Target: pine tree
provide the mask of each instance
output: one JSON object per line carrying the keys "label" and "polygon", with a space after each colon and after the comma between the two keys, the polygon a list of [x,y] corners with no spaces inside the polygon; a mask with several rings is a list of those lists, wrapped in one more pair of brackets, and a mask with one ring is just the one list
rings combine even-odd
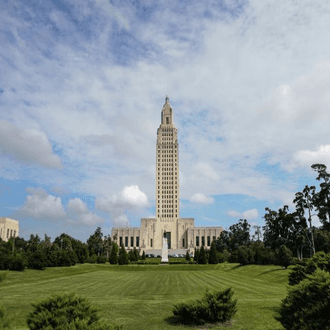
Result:
{"label": "pine tree", "polygon": [[114,241],[112,244],[112,248],[110,254],[109,260],[110,264],[117,264],[118,262],[118,246]]}
{"label": "pine tree", "polygon": [[209,255],[208,262],[210,264],[218,264],[218,259],[216,247],[215,241],[214,240],[211,244]]}
{"label": "pine tree", "polygon": [[185,258],[189,263],[191,260],[189,253],[189,251],[187,250]]}
{"label": "pine tree", "polygon": [[205,249],[203,245],[200,250],[198,262],[200,264],[207,264],[207,259]]}
{"label": "pine tree", "polygon": [[198,248],[195,248],[194,255],[194,261],[197,263],[199,263],[199,259],[200,251]]}
{"label": "pine tree", "polygon": [[141,260],[146,260],[146,258],[145,251],[143,251],[141,258]]}
{"label": "pine tree", "polygon": [[122,244],[120,249],[119,252],[118,261],[119,265],[124,265],[129,263],[129,260],[128,255],[123,244]]}

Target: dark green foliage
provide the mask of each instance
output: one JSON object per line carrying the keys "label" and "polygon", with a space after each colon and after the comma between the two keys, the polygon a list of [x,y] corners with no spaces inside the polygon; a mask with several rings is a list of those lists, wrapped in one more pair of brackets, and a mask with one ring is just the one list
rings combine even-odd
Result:
{"label": "dark green foliage", "polygon": [[121,247],[119,251],[118,261],[119,265],[125,265],[129,263],[128,255],[125,249],[124,245],[121,245]]}
{"label": "dark green foliage", "polygon": [[289,276],[289,285],[291,285],[292,286],[297,284],[306,278],[307,274],[306,270],[306,266],[298,265],[296,265],[290,273]]}
{"label": "dark green foliage", "polygon": [[321,252],[316,253],[313,257],[309,259],[304,263],[295,266],[292,271],[289,275],[289,285],[296,285],[308,275],[311,274],[318,268],[325,270],[329,272],[330,272],[330,254],[326,254],[322,251],[319,251]]}
{"label": "dark green foliage", "polygon": [[128,256],[130,261],[135,262],[133,261],[138,261],[139,259],[139,254],[138,250],[134,247],[134,249],[129,251]]}
{"label": "dark green foliage", "polygon": [[254,260],[253,257],[253,252],[251,249],[244,245],[242,245],[238,248],[237,257],[237,261],[239,262],[241,266],[245,265],[252,264]]}
{"label": "dark green foliage", "polygon": [[215,241],[212,241],[209,254],[208,261],[209,264],[218,264],[218,257],[216,247]]}
{"label": "dark green foliage", "polygon": [[323,270],[317,269],[312,275],[308,275],[306,279],[290,289],[287,297],[283,300],[275,318],[276,320],[280,321],[285,329],[296,330],[304,329],[305,330],[319,330],[330,329],[330,273]]}
{"label": "dark green foliage", "polygon": [[237,300],[233,300],[232,297],[234,292],[229,288],[225,290],[211,293],[207,291],[205,295],[201,300],[192,301],[187,303],[181,303],[174,306],[173,313],[179,320],[181,322],[185,324],[203,324],[207,322],[215,323],[216,322],[226,322],[230,320],[237,310],[236,308]]}
{"label": "dark green foliage", "polygon": [[188,250],[187,250],[185,258],[186,261],[190,262],[191,260],[190,255]]}
{"label": "dark green foliage", "polygon": [[91,255],[95,254],[98,255],[102,254],[103,250],[103,239],[102,241],[103,234],[100,227],[97,227],[94,233],[94,234],[91,235],[87,241],[89,252],[90,256]]}
{"label": "dark green foliage", "polygon": [[230,253],[227,249],[224,249],[223,252],[219,252],[218,255],[218,259],[220,263],[224,262],[228,262],[229,261]]}
{"label": "dark green foliage", "polygon": [[0,304],[0,330],[8,330],[13,329],[12,324],[12,318],[8,317],[6,309],[3,305]]}
{"label": "dark green foliage", "polygon": [[118,247],[117,243],[113,242],[112,241],[112,245],[109,259],[110,264],[117,264],[118,262]]}
{"label": "dark green foliage", "polygon": [[46,263],[46,257],[43,251],[41,250],[36,250],[30,254],[28,258],[28,268],[32,269],[43,270],[45,269]]}
{"label": "dark green foliage", "polygon": [[9,270],[20,271],[24,271],[26,265],[26,261],[24,257],[21,254],[17,253],[18,254],[14,253],[16,254],[10,256],[8,263],[8,268]]}
{"label": "dark green foliage", "polygon": [[207,264],[207,259],[205,249],[203,245],[200,250],[198,261],[198,264]]}
{"label": "dark green foliage", "polygon": [[279,265],[284,267],[286,268],[293,263],[293,255],[291,251],[284,245],[281,245],[278,251],[277,257]]}
{"label": "dark green foliage", "polygon": [[195,248],[194,255],[194,260],[197,264],[199,260],[200,250],[197,248]]}
{"label": "dark green foliage", "polygon": [[91,255],[88,260],[88,262],[93,264],[97,262],[97,255],[93,254],[95,255]]}
{"label": "dark green foliage", "polygon": [[91,307],[90,302],[85,298],[78,297],[73,293],[68,294],[60,294],[52,296],[40,302],[32,304],[34,310],[28,315],[27,322],[30,330],[48,329],[77,329],[72,327],[75,323],[83,320],[90,326],[97,322],[99,318],[97,314],[97,309]]}
{"label": "dark green foliage", "polygon": [[106,256],[102,255],[101,255],[97,257],[97,262],[98,264],[102,264],[106,263],[107,259]]}

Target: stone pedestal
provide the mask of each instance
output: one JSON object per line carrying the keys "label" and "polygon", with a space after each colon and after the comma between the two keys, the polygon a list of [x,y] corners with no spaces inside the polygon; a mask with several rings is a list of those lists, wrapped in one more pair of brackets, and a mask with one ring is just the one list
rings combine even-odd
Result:
{"label": "stone pedestal", "polygon": [[163,241],[162,256],[161,263],[167,263],[168,261],[168,249],[167,238],[165,237],[164,236]]}

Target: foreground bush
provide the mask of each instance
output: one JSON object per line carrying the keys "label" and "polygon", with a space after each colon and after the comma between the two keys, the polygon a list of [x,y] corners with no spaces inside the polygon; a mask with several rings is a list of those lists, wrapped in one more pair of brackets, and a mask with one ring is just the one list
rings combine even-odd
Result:
{"label": "foreground bush", "polygon": [[73,293],[68,294],[59,294],[46,299],[38,303],[31,304],[35,310],[28,315],[27,323],[30,330],[49,330],[53,329],[62,330],[73,330],[77,329],[82,330],[88,329],[95,330],[104,330],[121,329],[117,326],[115,327],[108,325],[99,322],[99,318],[96,308],[91,307],[90,302],[85,298],[78,297]]}
{"label": "foreground bush", "polygon": [[323,270],[317,269],[312,275],[308,275],[307,278],[302,281],[297,285],[291,288],[287,297],[283,300],[275,318],[276,320],[280,321],[285,329],[296,330],[321,330],[330,329],[330,273]]}
{"label": "foreground bush", "polygon": [[307,260],[306,262],[296,265],[290,273],[289,276],[289,285],[295,285],[297,284],[304,279],[309,275],[313,273],[318,268],[325,270],[329,272],[330,270],[330,254],[326,254],[322,251],[321,251],[317,253],[313,256],[313,257]]}
{"label": "foreground bush", "polygon": [[207,322],[215,323],[216,322],[228,322],[237,311],[236,306],[237,300],[232,300],[233,292],[230,287],[226,290],[212,293],[206,292],[205,296],[200,300],[193,301],[186,303],[181,303],[174,306],[173,313],[179,320],[181,322],[185,324],[203,324]]}

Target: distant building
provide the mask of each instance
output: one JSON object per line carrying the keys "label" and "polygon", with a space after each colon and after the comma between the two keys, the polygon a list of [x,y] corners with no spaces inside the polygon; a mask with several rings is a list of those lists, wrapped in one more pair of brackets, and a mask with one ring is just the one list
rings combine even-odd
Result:
{"label": "distant building", "polygon": [[223,227],[194,227],[194,218],[179,218],[179,148],[177,136],[177,130],[173,123],[173,112],[167,96],[161,114],[161,124],[157,131],[156,156],[156,218],[142,218],[140,228],[113,228],[111,233],[112,239],[116,241],[118,245],[124,245],[126,249],[131,249],[135,247],[148,253],[152,253],[161,254],[164,234],[167,238],[169,253],[174,253],[177,251],[183,252],[187,250],[191,251],[196,247],[210,247],[212,241],[219,237]]}
{"label": "distant building", "polygon": [[16,220],[11,219],[7,218],[0,218],[0,237],[2,240],[7,241],[12,237],[17,237],[19,234],[19,222]]}

